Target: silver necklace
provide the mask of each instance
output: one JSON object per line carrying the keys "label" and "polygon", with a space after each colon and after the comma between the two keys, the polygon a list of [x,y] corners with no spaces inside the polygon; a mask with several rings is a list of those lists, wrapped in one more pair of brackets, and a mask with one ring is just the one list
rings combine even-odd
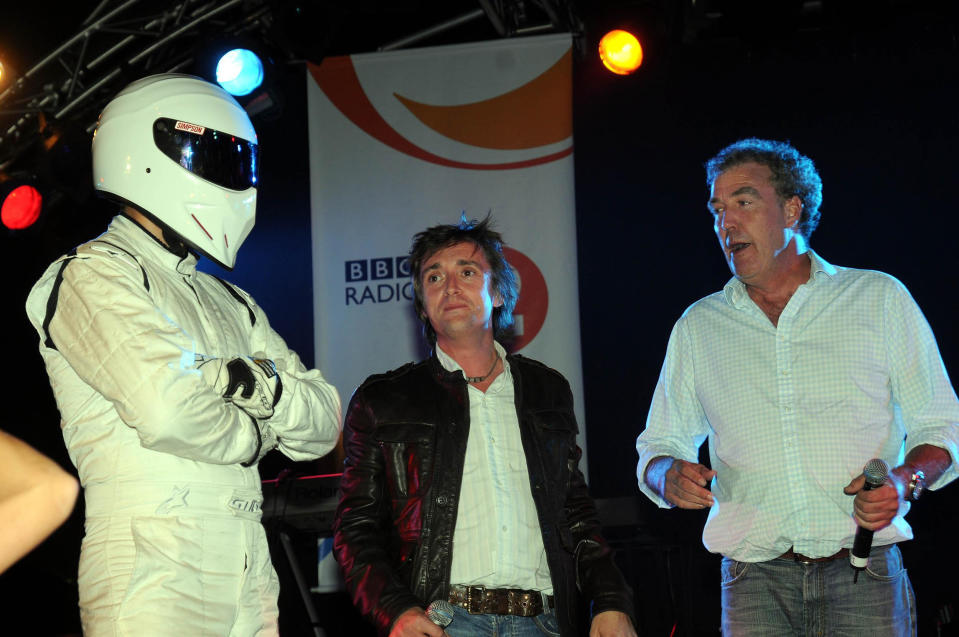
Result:
{"label": "silver necklace", "polygon": [[493,363],[487,374],[482,376],[472,377],[464,375],[468,383],[480,383],[486,380],[494,371],[496,366],[500,359],[499,352],[494,350],[495,356]]}

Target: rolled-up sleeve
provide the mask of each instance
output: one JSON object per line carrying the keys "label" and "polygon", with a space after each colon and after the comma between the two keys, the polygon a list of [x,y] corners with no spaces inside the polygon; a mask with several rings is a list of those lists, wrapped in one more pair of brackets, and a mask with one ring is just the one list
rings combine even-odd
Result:
{"label": "rolled-up sleeve", "polygon": [[644,479],[646,469],[651,460],[661,456],[668,456],[698,463],[698,450],[708,435],[708,426],[704,412],[695,390],[695,365],[685,319],[680,319],[673,328],[669,340],[666,355],[655,390],[644,431],[637,438],[636,447],[639,458],[637,466],[637,477],[640,490],[661,508],[670,508],[670,504],[649,487]]}
{"label": "rolled-up sleeve", "polygon": [[891,279],[884,306],[884,328],[893,396],[907,434],[906,443],[907,451],[919,445],[927,444],[945,449],[951,456],[952,462],[949,468],[930,488],[934,489],[943,486],[959,476],[959,401],[949,379],[932,330],[918,306],[900,282]]}

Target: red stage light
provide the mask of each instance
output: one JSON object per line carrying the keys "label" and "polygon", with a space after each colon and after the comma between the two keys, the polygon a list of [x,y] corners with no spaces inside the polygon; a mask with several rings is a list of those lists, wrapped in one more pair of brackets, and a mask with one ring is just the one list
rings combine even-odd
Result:
{"label": "red stage light", "polygon": [[15,188],[4,198],[0,212],[0,219],[7,228],[14,230],[24,229],[32,225],[39,217],[42,207],[42,197],[37,189],[30,185],[24,184]]}

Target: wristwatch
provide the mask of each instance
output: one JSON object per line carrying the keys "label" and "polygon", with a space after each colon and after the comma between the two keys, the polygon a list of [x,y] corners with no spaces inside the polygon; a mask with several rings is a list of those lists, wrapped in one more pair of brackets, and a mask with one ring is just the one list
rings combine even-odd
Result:
{"label": "wristwatch", "polygon": [[906,499],[913,502],[917,501],[924,491],[926,487],[926,478],[924,472],[920,470],[917,470],[911,474],[907,489]]}

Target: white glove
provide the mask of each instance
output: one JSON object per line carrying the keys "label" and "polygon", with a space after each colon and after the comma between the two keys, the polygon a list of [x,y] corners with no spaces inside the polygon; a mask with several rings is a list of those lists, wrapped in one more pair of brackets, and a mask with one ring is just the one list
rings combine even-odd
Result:
{"label": "white glove", "polygon": [[226,401],[231,402],[256,419],[267,419],[273,415],[274,408],[282,394],[282,384],[273,361],[263,358],[238,357],[228,361],[219,358],[209,359],[201,363],[198,368],[208,382]]}
{"label": "white glove", "polygon": [[268,424],[264,422],[260,422],[251,416],[251,423],[257,432],[260,440],[260,446],[258,447],[256,455],[246,462],[240,463],[245,467],[253,466],[259,462],[268,453],[277,446],[278,442],[276,435]]}
{"label": "white glove", "polygon": [[268,423],[260,423],[261,445],[259,452],[256,458],[255,462],[259,462],[267,453],[277,447],[278,440],[276,435]]}

